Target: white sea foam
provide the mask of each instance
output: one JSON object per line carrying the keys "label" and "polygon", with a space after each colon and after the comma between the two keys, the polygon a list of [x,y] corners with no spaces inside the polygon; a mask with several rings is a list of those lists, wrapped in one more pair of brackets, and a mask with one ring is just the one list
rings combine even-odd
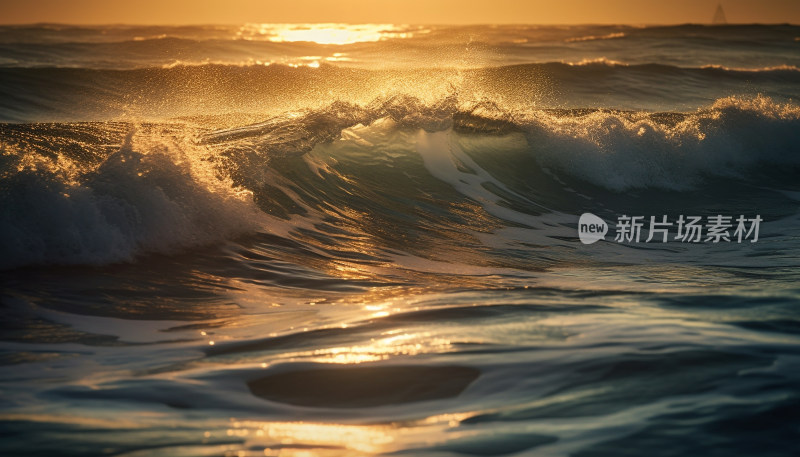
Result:
{"label": "white sea foam", "polygon": [[797,146],[800,142],[800,108],[790,104],[781,104],[764,97],[745,99],[732,97],[718,100],[710,107],[682,117],[675,125],[659,122],[647,113],[632,114],[609,111],[597,111],[581,116],[555,116],[541,112],[531,116],[525,126],[529,141],[541,165],[554,168],[616,191],[647,187],[681,190],[691,189],[704,175],[734,176],[747,172],[748,167],[760,164],[800,164]]}
{"label": "white sea foam", "polygon": [[263,214],[257,210],[248,193],[235,191],[228,182],[219,181],[198,159],[199,152],[189,144],[130,134],[124,145],[90,173],[81,173],[78,166],[65,160],[51,161],[30,158],[20,159],[18,170],[6,177],[0,212],[0,269],[35,264],[103,264],[129,260],[140,254],[155,252],[168,253],[181,249],[211,243],[254,230]]}

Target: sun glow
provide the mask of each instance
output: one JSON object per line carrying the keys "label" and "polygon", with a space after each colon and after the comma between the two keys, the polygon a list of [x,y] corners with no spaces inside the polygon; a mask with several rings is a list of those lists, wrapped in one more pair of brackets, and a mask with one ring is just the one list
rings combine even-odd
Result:
{"label": "sun glow", "polygon": [[242,39],[253,40],[266,40],[274,42],[312,42],[325,45],[342,45],[363,42],[374,42],[392,38],[407,38],[413,35],[402,27],[388,24],[247,24],[237,33]]}

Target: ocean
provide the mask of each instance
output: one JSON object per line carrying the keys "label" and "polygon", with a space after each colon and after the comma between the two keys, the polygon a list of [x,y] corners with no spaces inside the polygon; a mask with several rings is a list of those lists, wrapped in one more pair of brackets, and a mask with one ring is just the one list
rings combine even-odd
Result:
{"label": "ocean", "polygon": [[760,456],[795,456],[800,432],[800,25],[565,26],[284,25],[188,26],[80,26],[40,24],[0,27],[0,454],[6,456]]}

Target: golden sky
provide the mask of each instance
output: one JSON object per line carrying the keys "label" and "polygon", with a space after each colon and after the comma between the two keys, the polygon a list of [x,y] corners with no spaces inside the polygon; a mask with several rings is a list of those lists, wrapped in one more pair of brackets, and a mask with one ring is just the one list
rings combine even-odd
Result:
{"label": "golden sky", "polygon": [[[340,0],[87,0],[0,0],[0,23],[20,23],[49,22],[91,24],[126,23],[135,24],[227,24],[255,22],[265,23],[324,22],[367,23],[426,23],[430,24],[467,23],[525,23],[548,24],[604,23],[644,24],[709,23],[719,0]],[[722,0],[729,23],[800,23],[800,0]]]}

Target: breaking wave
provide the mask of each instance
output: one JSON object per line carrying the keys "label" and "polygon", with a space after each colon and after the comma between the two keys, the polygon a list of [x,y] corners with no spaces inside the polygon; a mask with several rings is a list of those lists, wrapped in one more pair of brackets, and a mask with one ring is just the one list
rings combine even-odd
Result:
{"label": "breaking wave", "polygon": [[135,256],[149,252],[173,253],[179,250],[219,241],[254,229],[258,226],[259,216],[247,192],[237,191],[205,170],[190,150],[193,146],[168,139],[138,135],[131,131],[125,137],[121,146],[97,163],[89,158],[20,150],[9,144],[2,144],[2,183],[0,187],[0,236],[4,240],[0,247],[0,268],[46,263],[65,264],[104,264],[132,260]]}
{"label": "breaking wave", "polygon": [[[2,128],[2,174],[0,234],[3,238],[2,268],[44,263],[97,264],[127,261],[147,252],[169,253],[257,232],[288,233],[280,221],[292,221],[291,227],[314,232],[331,217],[354,233],[364,229],[359,219],[368,213],[370,224],[405,225],[412,231],[419,224],[447,238],[447,224],[473,224],[461,214],[478,202],[497,228],[509,223],[539,227],[541,215],[578,212],[574,195],[608,192],[611,196],[633,190],[693,191],[705,188],[707,180],[726,179],[752,187],[767,175],[774,189],[796,188],[793,171],[800,165],[800,108],[764,97],[720,99],[707,108],[688,113],[627,111],[603,109],[561,110],[513,110],[488,101],[465,103],[454,94],[431,103],[409,96],[383,97],[365,105],[338,102],[323,108],[285,114],[255,124],[214,130],[188,123],[133,124],[115,123],[7,125]],[[432,207],[426,196],[442,185],[457,192],[443,192]],[[415,220],[397,220],[397,214],[415,214]],[[644,207],[647,202],[634,199],[628,203]]]}

